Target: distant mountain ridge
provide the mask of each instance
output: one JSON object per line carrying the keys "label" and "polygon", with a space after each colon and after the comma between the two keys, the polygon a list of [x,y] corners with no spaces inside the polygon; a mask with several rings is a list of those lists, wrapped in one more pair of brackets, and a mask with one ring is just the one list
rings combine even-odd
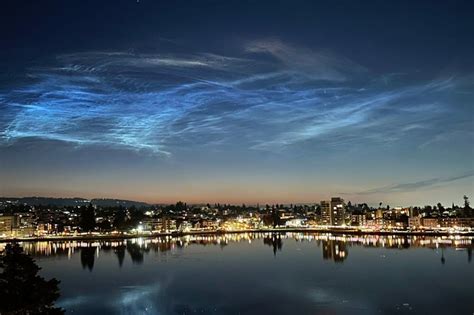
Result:
{"label": "distant mountain ridge", "polygon": [[115,199],[107,198],[100,198],[88,199],[76,197],[72,198],[63,198],[43,197],[39,197],[33,196],[35,197],[0,197],[0,202],[9,202],[21,204],[36,205],[66,206],[77,206],[86,205],[90,203],[94,205],[105,207],[110,206],[122,206],[127,207],[136,206],[134,207],[150,206],[150,204],[143,202],[128,200]]}

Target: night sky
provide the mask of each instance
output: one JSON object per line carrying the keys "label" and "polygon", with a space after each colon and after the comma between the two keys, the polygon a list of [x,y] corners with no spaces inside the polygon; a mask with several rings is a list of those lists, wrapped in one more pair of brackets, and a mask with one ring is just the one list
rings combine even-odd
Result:
{"label": "night sky", "polygon": [[474,5],[472,1],[224,1],[83,1],[3,1],[0,12],[0,196],[108,197],[156,202],[223,202],[230,203],[315,202],[337,195],[353,202],[383,203],[391,206],[462,203],[463,194],[474,197]]}

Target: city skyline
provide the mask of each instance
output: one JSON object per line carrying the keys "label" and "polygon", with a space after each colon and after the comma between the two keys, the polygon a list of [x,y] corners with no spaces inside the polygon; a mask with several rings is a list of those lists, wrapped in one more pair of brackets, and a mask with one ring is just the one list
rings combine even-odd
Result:
{"label": "city skyline", "polygon": [[[461,203],[463,195],[474,196],[474,93],[474,79],[471,6],[469,2],[432,3],[368,2],[363,4],[347,2],[332,4],[300,2],[272,4],[243,2],[165,3],[141,0],[94,4],[78,2],[67,8],[59,2],[51,1],[32,6],[14,3],[5,6],[9,16],[2,21],[12,31],[2,37],[0,88],[0,197],[37,196],[129,199],[151,203],[172,203],[181,200],[191,203],[312,203],[337,195],[354,203],[365,202],[374,205],[380,202],[394,206]],[[37,17],[49,13],[48,22]]]}

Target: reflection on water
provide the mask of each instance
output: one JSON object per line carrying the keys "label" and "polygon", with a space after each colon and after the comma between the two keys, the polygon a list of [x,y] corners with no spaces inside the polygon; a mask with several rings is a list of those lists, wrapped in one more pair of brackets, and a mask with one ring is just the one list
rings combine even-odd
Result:
{"label": "reflection on water", "polygon": [[314,242],[321,250],[323,259],[341,263],[348,258],[350,246],[357,246],[394,249],[422,248],[440,249],[442,254],[441,262],[445,264],[444,248],[452,248],[466,251],[468,262],[472,262],[472,250],[474,246],[474,237],[461,236],[423,237],[418,236],[378,235],[363,235],[357,236],[349,235],[313,234],[287,232],[289,233],[251,233],[216,235],[189,235],[181,237],[140,238],[126,240],[104,241],[53,241],[27,242],[21,243],[26,252],[34,256],[70,256],[79,249],[82,267],[93,270],[95,257],[99,257],[101,252],[113,251],[117,258],[119,266],[123,265],[126,251],[134,264],[139,264],[143,263],[145,255],[151,251],[156,252],[166,252],[178,248],[185,248],[192,245],[213,246],[224,247],[231,243],[264,241],[262,243],[272,248],[275,257],[278,251],[282,251],[285,239],[290,239],[300,242]]}
{"label": "reflection on water", "polygon": [[116,254],[119,264],[120,267],[122,267],[125,256],[125,252],[126,246],[122,244],[114,247],[114,253]]}
{"label": "reflection on water", "polygon": [[330,241],[324,241],[322,242],[323,254],[323,258],[326,260],[333,260],[336,262],[343,262],[347,257],[347,249],[345,243],[346,242],[340,241],[328,240]]}
{"label": "reflection on water", "polygon": [[282,242],[281,235],[278,233],[272,233],[271,235],[267,235],[263,237],[263,243],[272,247],[274,255],[276,256],[277,250],[280,251],[282,250]]}
{"label": "reflection on water", "polygon": [[84,247],[81,247],[81,262],[82,266],[84,269],[86,268],[92,271],[94,265],[95,255],[98,249],[98,247],[94,246],[88,246]]}
{"label": "reflection on water", "polygon": [[316,234],[304,233],[246,233],[238,234],[150,238],[139,238],[123,240],[27,242],[22,244],[26,252],[34,256],[46,278],[57,277],[60,281],[61,297],[58,304],[72,314],[463,314],[473,314],[474,266],[471,262],[474,238],[454,236],[438,237]]}

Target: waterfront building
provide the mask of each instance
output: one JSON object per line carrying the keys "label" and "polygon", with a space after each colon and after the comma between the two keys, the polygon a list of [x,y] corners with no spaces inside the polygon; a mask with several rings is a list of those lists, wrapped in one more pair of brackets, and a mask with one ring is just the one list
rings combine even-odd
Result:
{"label": "waterfront building", "polygon": [[365,226],[367,223],[366,219],[366,215],[361,213],[355,213],[351,215],[351,225],[354,226]]}
{"label": "waterfront building", "polygon": [[191,223],[189,221],[185,220],[183,221],[182,221],[178,228],[180,232],[187,232],[191,231],[193,227]]}
{"label": "waterfront building", "polygon": [[0,215],[0,235],[11,236],[14,229],[18,228],[18,217],[14,215]]}
{"label": "waterfront building", "polygon": [[474,227],[474,218],[464,218],[446,217],[442,217],[438,219],[438,223],[440,227],[445,228],[465,228]]}
{"label": "waterfront building", "polygon": [[324,225],[332,225],[331,207],[329,201],[321,201],[320,205],[321,209],[321,224]]}
{"label": "waterfront building", "polygon": [[344,201],[342,198],[338,197],[335,197],[331,198],[331,225],[338,226],[344,226],[345,224],[345,208]]}
{"label": "waterfront building", "polygon": [[[199,228],[203,229],[212,230],[217,230],[219,227],[219,223],[217,220],[207,219],[203,219],[196,223],[195,227],[197,227],[199,223]],[[247,223],[251,220],[249,219],[240,219],[239,221],[242,223]]]}
{"label": "waterfront building", "polygon": [[460,227],[469,227],[473,228],[474,226],[474,217],[469,217],[471,218],[456,218],[454,222],[453,221],[453,226]]}
{"label": "waterfront building", "polygon": [[380,208],[376,210],[375,215],[375,219],[383,219],[383,209]]}
{"label": "waterfront building", "polygon": [[162,220],[163,219],[157,218],[143,218],[141,222],[141,226],[143,231],[157,231],[161,230]]}
{"label": "waterfront building", "polygon": [[302,227],[306,225],[305,220],[300,218],[294,218],[289,220],[288,219],[285,223],[286,228],[287,227],[294,228],[298,228]]}
{"label": "waterfront building", "polygon": [[158,232],[167,233],[178,230],[177,229],[176,222],[176,220],[167,218],[146,218],[141,221],[140,226],[143,231]]}
{"label": "waterfront building", "polygon": [[439,227],[439,223],[437,218],[422,218],[422,226],[425,228],[437,228]]}
{"label": "waterfront building", "polygon": [[409,217],[408,220],[408,227],[412,229],[416,229],[420,227],[421,225],[421,218],[418,216],[414,216],[416,217]]}
{"label": "waterfront building", "polygon": [[324,225],[337,226],[341,226],[345,225],[345,209],[344,200],[338,197],[334,197],[329,201],[321,201],[320,205],[321,209],[321,224]]}

